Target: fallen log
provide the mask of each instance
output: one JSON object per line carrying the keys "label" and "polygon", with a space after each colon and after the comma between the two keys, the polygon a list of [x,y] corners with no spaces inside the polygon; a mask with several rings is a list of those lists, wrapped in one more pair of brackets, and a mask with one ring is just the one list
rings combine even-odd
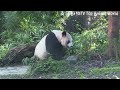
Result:
{"label": "fallen log", "polygon": [[34,55],[34,51],[37,44],[38,43],[34,43],[30,44],[18,46],[14,48],[9,51],[8,52],[5,57],[1,60],[0,66],[6,66],[11,65],[15,65],[18,64],[16,65],[22,64],[22,59],[27,57],[30,58]]}

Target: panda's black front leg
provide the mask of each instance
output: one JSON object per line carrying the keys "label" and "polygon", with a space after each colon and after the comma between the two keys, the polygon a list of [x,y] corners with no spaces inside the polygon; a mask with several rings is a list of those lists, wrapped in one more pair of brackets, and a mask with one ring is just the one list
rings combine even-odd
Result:
{"label": "panda's black front leg", "polygon": [[63,49],[59,49],[57,50],[52,54],[52,58],[56,60],[62,60],[65,55],[65,50]]}

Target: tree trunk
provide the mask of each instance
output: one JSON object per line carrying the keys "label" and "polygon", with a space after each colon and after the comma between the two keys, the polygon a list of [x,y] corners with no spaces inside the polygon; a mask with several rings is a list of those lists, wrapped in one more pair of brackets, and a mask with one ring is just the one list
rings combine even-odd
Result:
{"label": "tree trunk", "polygon": [[119,56],[119,47],[118,43],[119,35],[119,15],[110,15],[108,19],[108,54],[109,58],[111,58],[115,57],[117,60]]}

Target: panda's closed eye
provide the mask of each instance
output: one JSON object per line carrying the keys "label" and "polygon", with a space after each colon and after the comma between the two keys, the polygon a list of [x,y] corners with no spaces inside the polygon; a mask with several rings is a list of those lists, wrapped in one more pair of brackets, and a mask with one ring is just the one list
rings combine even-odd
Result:
{"label": "panda's closed eye", "polygon": [[68,44],[71,42],[68,40],[67,43]]}

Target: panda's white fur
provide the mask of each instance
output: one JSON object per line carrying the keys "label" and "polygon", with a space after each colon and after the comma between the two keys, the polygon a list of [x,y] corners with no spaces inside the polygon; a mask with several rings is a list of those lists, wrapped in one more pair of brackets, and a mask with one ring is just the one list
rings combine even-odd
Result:
{"label": "panda's white fur", "polygon": [[[62,45],[63,43],[63,47],[64,46],[66,42],[62,42],[64,43],[61,42],[65,40],[62,40],[63,36],[62,38],[62,32],[64,31],[56,30],[51,31],[53,32],[59,41],[59,43],[60,41]],[[70,41],[69,45],[68,43],[68,47],[69,47],[73,46],[72,42],[72,38],[70,34],[68,33],[67,32],[67,37]]]}
{"label": "panda's white fur", "polygon": [[35,49],[34,56],[35,56],[41,59],[42,60],[47,58],[48,54],[48,52],[46,50],[45,40],[47,35],[45,35],[40,41],[37,45]]}
{"label": "panda's white fur", "polygon": [[[44,36],[37,45],[35,49],[34,56],[35,56],[42,60],[47,58],[49,55],[49,54],[46,49],[46,45],[45,44],[46,38],[48,34]],[[62,38],[62,32],[64,31],[56,30],[51,31],[53,32],[60,43],[61,43],[64,47],[66,42],[63,42],[66,40],[62,40],[63,36]],[[70,34],[68,33],[67,32],[67,37],[70,41],[70,43],[66,46],[70,47],[73,46],[72,42],[72,38]]]}

